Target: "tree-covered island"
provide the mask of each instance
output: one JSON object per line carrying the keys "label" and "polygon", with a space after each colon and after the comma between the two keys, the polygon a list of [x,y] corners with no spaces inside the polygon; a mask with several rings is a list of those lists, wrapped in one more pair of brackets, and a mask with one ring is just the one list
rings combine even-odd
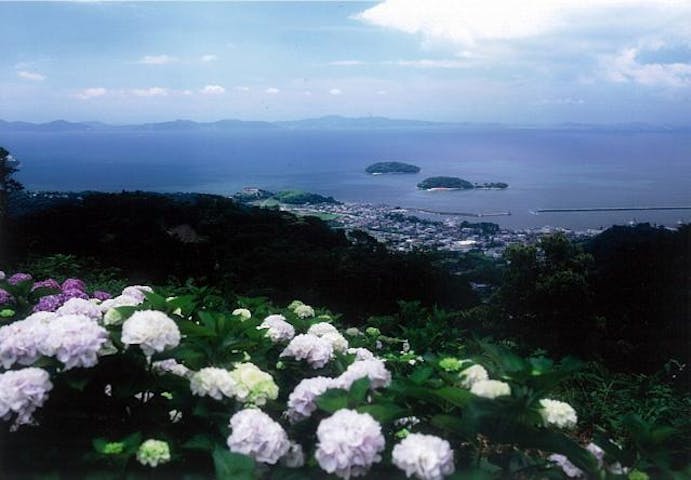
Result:
{"label": "tree-covered island", "polygon": [[378,162],[371,165],[366,168],[366,173],[374,175],[383,174],[401,173],[412,174],[420,173],[420,167],[411,164],[400,162]]}
{"label": "tree-covered island", "polygon": [[440,189],[458,190],[481,189],[503,189],[508,187],[508,184],[502,182],[484,183],[472,183],[458,177],[438,176],[436,177],[430,177],[417,184],[417,188],[425,190]]}

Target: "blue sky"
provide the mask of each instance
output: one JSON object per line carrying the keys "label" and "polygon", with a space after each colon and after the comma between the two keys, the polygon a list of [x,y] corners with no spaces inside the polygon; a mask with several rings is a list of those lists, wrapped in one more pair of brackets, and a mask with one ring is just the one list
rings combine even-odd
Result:
{"label": "blue sky", "polygon": [[184,118],[205,121],[229,118],[273,120],[303,118],[332,114],[478,122],[531,123],[589,122],[595,123],[640,122],[672,124],[691,124],[691,2],[680,0],[389,0],[377,2],[213,2],[137,3],[85,2],[1,2],[0,119],[46,122],[57,118],[125,123]]}

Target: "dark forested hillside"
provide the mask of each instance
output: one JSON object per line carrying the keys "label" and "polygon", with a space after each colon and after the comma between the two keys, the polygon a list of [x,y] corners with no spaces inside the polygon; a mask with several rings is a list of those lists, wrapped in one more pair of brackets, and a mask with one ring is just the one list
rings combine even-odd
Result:
{"label": "dark forested hillside", "polygon": [[343,232],[335,231],[316,218],[302,217],[279,211],[244,207],[224,197],[207,195],[164,195],[138,192],[117,194],[88,194],[82,200],[16,217],[11,225],[13,258],[18,262],[32,256],[59,253],[96,258],[101,264],[120,268],[134,281],[160,283],[172,278],[182,281],[192,278],[241,294],[264,295],[287,301],[298,297],[311,302],[331,305],[340,311],[361,318],[395,309],[396,301],[418,299],[427,304],[437,304],[452,308],[472,306],[477,300],[467,283],[433,266],[424,256],[417,254],[393,254],[362,232],[349,240]]}

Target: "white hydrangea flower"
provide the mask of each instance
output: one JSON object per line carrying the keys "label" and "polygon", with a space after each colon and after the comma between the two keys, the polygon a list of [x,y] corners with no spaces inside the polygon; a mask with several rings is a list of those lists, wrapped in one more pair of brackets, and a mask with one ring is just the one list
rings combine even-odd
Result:
{"label": "white hydrangea flower", "polygon": [[67,302],[57,309],[56,313],[58,316],[71,315],[81,315],[86,316],[96,321],[102,321],[103,314],[99,307],[93,303],[91,301],[79,298],[70,298]]}
{"label": "white hydrangea flower", "polygon": [[472,365],[467,368],[463,369],[458,375],[460,382],[461,386],[467,389],[471,389],[474,384],[480,381],[488,380],[489,376],[487,370],[483,366],[479,365]]}
{"label": "white hydrangea flower", "polygon": [[369,350],[365,348],[359,347],[357,348],[349,348],[346,353],[350,354],[355,355],[355,361],[364,360],[371,360],[376,358],[374,354]]}
{"label": "white hydrangea flower", "polygon": [[495,380],[480,380],[473,384],[470,390],[476,396],[492,399],[502,396],[507,396],[511,395],[511,390],[509,384]]}
{"label": "white hydrangea flower", "polygon": [[326,334],[331,333],[339,333],[337,329],[330,323],[324,322],[321,322],[311,325],[306,333],[320,337]]}
{"label": "white hydrangea flower", "polygon": [[271,375],[263,371],[252,363],[238,363],[230,374],[231,378],[235,381],[235,396],[239,402],[253,404],[259,406],[265,405],[268,398],[274,400],[278,397],[279,389]]}
{"label": "white hydrangea flower", "polygon": [[30,367],[17,370],[13,370],[0,374],[0,419],[9,420],[13,413],[17,416],[11,429],[15,430],[21,425],[33,423],[33,414],[37,408],[41,407],[48,397],[48,392],[53,388],[48,372],[39,368]]}
{"label": "white hydrangea flower", "polygon": [[207,367],[193,374],[190,379],[190,388],[193,394],[199,396],[209,396],[217,400],[221,400],[224,396],[230,398],[234,398],[237,388],[235,381],[227,370],[213,367]]}
{"label": "white hydrangea flower", "polygon": [[294,309],[294,313],[300,318],[310,318],[315,316],[315,312],[313,308],[311,306],[307,305],[299,305]]}
{"label": "white hydrangea flower", "polygon": [[333,378],[318,376],[304,379],[298,384],[290,395],[287,403],[288,409],[285,414],[291,422],[294,423],[307,418],[318,408],[315,402],[316,398],[330,388],[336,388],[335,382]]}
{"label": "white hydrangea flower", "polygon": [[98,362],[98,356],[103,347],[105,347],[109,339],[108,333],[106,329],[90,318],[82,315],[64,315],[55,318],[47,324],[48,332],[40,347],[42,353],[47,356],[53,356],[63,363],[66,370],[76,367],[94,367]]}
{"label": "white hydrangea flower", "polygon": [[232,311],[232,315],[235,316],[239,316],[242,321],[250,319],[252,316],[251,311],[245,308],[237,308]]}
{"label": "white hydrangea flower", "polygon": [[444,476],[450,475],[455,472],[454,459],[454,454],[448,441],[436,436],[412,433],[393,448],[392,455],[393,464],[405,472],[408,478],[414,475],[421,480],[442,480]]}
{"label": "white hydrangea flower", "polygon": [[370,388],[375,389],[389,386],[391,382],[391,373],[387,370],[383,361],[375,358],[374,359],[358,361],[351,364],[335,381],[338,388],[349,390],[355,381],[366,377],[370,379]]}
{"label": "white hydrangea flower", "polygon": [[292,311],[293,311],[299,306],[305,305],[304,304],[302,301],[298,300],[294,300],[289,304],[287,308]]}
{"label": "white hydrangea flower", "polygon": [[105,300],[99,305],[98,305],[102,312],[106,313],[109,309],[125,306],[138,306],[143,302],[136,298],[126,295],[121,295],[111,299]]}
{"label": "white hydrangea flower", "polygon": [[17,363],[21,365],[32,365],[41,355],[41,346],[48,334],[48,324],[56,315],[51,312],[37,312],[22,320],[16,321],[8,325],[0,327],[0,364],[3,368],[7,369],[11,368],[13,364]]}
{"label": "white hydrangea flower", "polygon": [[283,428],[265,413],[257,409],[245,409],[234,414],[230,420],[231,435],[226,439],[230,451],[250,456],[259,462],[274,465],[284,455],[288,452],[290,445],[287,435]]}
{"label": "white hydrangea flower", "polygon": [[191,375],[192,371],[188,368],[182,364],[178,363],[175,359],[168,359],[164,360],[158,361],[152,363],[152,370],[159,375],[166,374],[166,373],[186,378]]}
{"label": "white hydrangea flower", "polygon": [[344,353],[349,349],[349,344],[347,340],[340,333],[336,332],[337,333],[327,333],[321,336],[322,339],[327,341],[331,344],[334,351],[340,353]]}
{"label": "white hydrangea flower", "polygon": [[291,441],[288,451],[281,459],[281,464],[289,468],[300,468],[304,465],[305,461],[305,457],[303,449],[301,445],[297,443]]}
{"label": "white hydrangea flower", "polygon": [[261,329],[267,329],[266,336],[270,338],[273,343],[286,342],[291,340],[295,335],[295,331],[294,326],[287,322],[285,317],[277,314],[278,315],[271,315],[265,318],[261,324],[256,328]]}
{"label": "white hydrangea flower", "polygon": [[355,327],[350,327],[345,330],[345,334],[349,336],[362,336],[365,334],[357,328]]}
{"label": "white hydrangea flower", "polygon": [[155,467],[161,464],[169,462],[171,458],[169,446],[167,442],[153,439],[148,439],[140,445],[136,455],[137,461],[141,464],[146,466]]}
{"label": "white hydrangea flower", "polygon": [[181,411],[174,409],[168,412],[171,423],[178,423],[182,420],[183,414]]}
{"label": "white hydrangea flower", "polygon": [[152,310],[136,311],[123,324],[121,341],[127,345],[139,345],[145,355],[149,358],[156,352],[161,352],[169,348],[173,348],[179,345],[181,335],[176,323],[162,312]]}
{"label": "white hydrangea flower", "polygon": [[292,357],[298,360],[306,360],[311,367],[315,369],[321,368],[325,366],[333,356],[333,347],[329,342],[311,334],[301,334],[294,337],[283,351],[281,352],[280,357]]}
{"label": "white hydrangea flower", "polygon": [[121,324],[123,320],[122,314],[117,311],[115,308],[129,306],[137,306],[142,303],[142,302],[131,296],[122,295],[111,299],[105,300],[98,306],[103,314],[103,322],[105,326],[117,325]]}
{"label": "white hydrangea flower", "polygon": [[315,457],[321,468],[328,473],[332,473],[341,478],[348,479],[352,476],[364,476],[372,465],[381,460],[380,453],[385,449],[385,440],[382,434],[380,425],[368,414],[363,414],[347,409],[340,409],[331,416],[321,421],[316,433],[318,441]]}
{"label": "white hydrangea flower", "polygon": [[545,425],[554,425],[560,428],[570,428],[575,426],[577,422],[577,415],[575,410],[567,403],[550,399],[541,399],[540,402],[541,407],[540,412]]}
{"label": "white hydrangea flower", "polygon": [[579,478],[583,476],[584,472],[577,467],[572,463],[569,460],[566,456],[559,454],[552,454],[547,459],[556,464],[560,467],[567,477],[572,478]]}
{"label": "white hydrangea flower", "polygon": [[133,298],[139,301],[139,303],[143,302],[146,298],[145,293],[153,293],[153,289],[149,286],[139,285],[135,285],[133,286],[129,286],[123,289],[122,294],[124,296],[128,296]]}
{"label": "white hydrangea flower", "polygon": [[605,453],[604,450],[597,445],[591,442],[586,446],[586,450],[587,450],[596,458],[599,468],[603,466]]}

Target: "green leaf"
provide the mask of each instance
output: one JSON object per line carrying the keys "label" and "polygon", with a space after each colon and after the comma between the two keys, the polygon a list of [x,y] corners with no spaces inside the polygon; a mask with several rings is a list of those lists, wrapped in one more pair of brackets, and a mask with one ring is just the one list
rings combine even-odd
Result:
{"label": "green leaf", "polygon": [[457,434],[464,431],[466,426],[460,417],[451,415],[440,415],[442,414],[433,416],[430,420],[430,423],[434,426],[443,430],[453,432]]}
{"label": "green leaf", "polygon": [[214,450],[214,443],[211,437],[207,436],[209,435],[200,434],[195,435],[183,444],[182,443],[182,448],[191,450],[210,451]]}
{"label": "green leaf", "polygon": [[92,445],[94,449],[95,450],[100,453],[104,453],[106,444],[108,443],[106,439],[101,437],[92,440]]}
{"label": "green leaf", "polygon": [[413,383],[417,385],[421,385],[427,380],[428,380],[434,371],[433,367],[426,366],[417,368],[409,377],[409,380]]}
{"label": "green leaf", "polygon": [[191,321],[180,321],[178,324],[180,330],[182,334],[188,337],[214,337],[215,333],[213,329],[205,326],[199,325]]}
{"label": "green leaf", "polygon": [[159,310],[165,311],[167,308],[167,303],[165,297],[162,296],[154,292],[149,292],[143,291],[146,299],[154,309]]}
{"label": "green leaf", "polygon": [[348,396],[348,405],[350,408],[354,408],[364,401],[369,390],[370,385],[370,381],[368,377],[364,377],[359,379],[352,383]]}
{"label": "green leaf", "polygon": [[212,454],[217,480],[254,480],[253,472],[255,467],[255,463],[253,459],[245,455],[231,452],[224,448],[217,445]]}
{"label": "green leaf", "polygon": [[435,392],[433,393],[438,397],[452,404],[453,405],[461,408],[467,405],[467,403],[474,397],[468,390],[455,387],[444,387],[433,391]]}
{"label": "green leaf", "polygon": [[329,413],[332,413],[338,410],[348,407],[348,397],[349,393],[345,390],[341,389],[329,389],[316,399],[316,403],[319,408]]}
{"label": "green leaf", "polygon": [[407,410],[393,403],[379,403],[381,404],[376,404],[360,406],[356,410],[360,413],[369,413],[374,419],[383,424],[388,423],[404,415],[407,411]]}

